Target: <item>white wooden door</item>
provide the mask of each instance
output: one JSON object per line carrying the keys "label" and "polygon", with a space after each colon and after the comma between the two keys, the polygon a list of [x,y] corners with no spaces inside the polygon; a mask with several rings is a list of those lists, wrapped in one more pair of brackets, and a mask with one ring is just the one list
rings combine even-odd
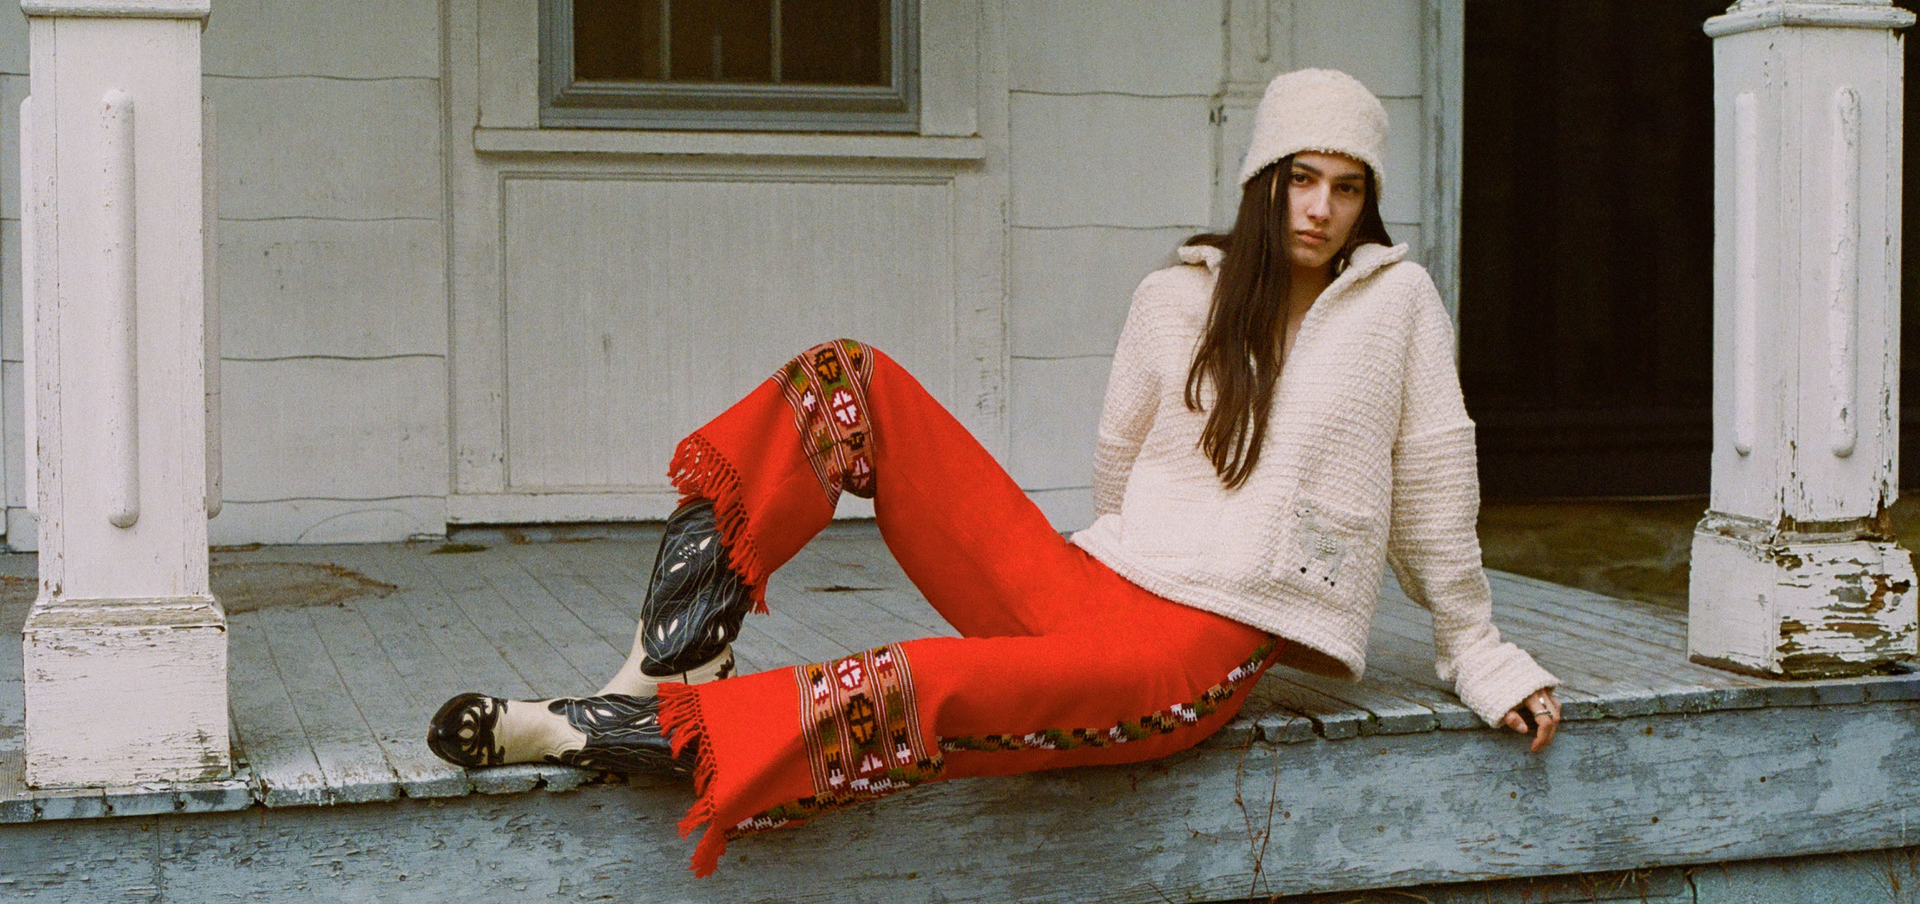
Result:
{"label": "white wooden door", "polygon": [[[906,365],[936,397],[953,407],[970,363],[995,354],[998,346],[962,340],[956,317],[955,181],[948,175],[505,173],[499,182],[499,306],[455,306],[498,321],[498,331],[455,328],[456,336],[497,335],[497,345],[456,344],[456,357],[499,355],[496,382],[466,381],[455,387],[457,418],[483,405],[498,419],[497,446],[455,473],[460,489],[450,507],[452,520],[474,522],[617,520],[664,516],[676,498],[664,475],[677,440],[745,394],[793,355],[813,344],[843,335],[874,345]],[[862,502],[850,501],[841,514],[867,514]]]}

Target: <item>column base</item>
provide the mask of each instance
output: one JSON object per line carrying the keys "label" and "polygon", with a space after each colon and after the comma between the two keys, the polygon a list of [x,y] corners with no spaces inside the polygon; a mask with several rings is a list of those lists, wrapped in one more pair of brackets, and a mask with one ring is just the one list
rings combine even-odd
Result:
{"label": "column base", "polygon": [[1761,522],[1711,512],[1696,530],[1692,547],[1689,617],[1689,650],[1692,661],[1750,674],[1795,679],[1841,677],[1882,671],[1920,652],[1915,573],[1910,554],[1889,540],[1852,533],[1831,536],[1784,534]]}
{"label": "column base", "polygon": [[223,610],[211,595],[173,598],[58,601],[40,600],[31,608],[24,630],[25,688],[25,779],[29,786],[40,788],[121,786],[146,782],[201,781],[226,777],[232,770],[229,737],[226,625]]}

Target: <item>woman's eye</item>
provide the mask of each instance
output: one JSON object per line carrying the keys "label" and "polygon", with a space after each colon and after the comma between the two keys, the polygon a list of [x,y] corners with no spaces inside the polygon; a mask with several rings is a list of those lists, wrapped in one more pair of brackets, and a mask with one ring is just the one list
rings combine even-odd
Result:
{"label": "woman's eye", "polygon": [[1299,172],[1294,172],[1290,174],[1290,180],[1292,184],[1303,185],[1307,183],[1308,179],[1307,173]]}
{"label": "woman's eye", "polygon": [[1360,191],[1360,186],[1350,183],[1343,183],[1338,187],[1342,193],[1349,194],[1358,194]]}

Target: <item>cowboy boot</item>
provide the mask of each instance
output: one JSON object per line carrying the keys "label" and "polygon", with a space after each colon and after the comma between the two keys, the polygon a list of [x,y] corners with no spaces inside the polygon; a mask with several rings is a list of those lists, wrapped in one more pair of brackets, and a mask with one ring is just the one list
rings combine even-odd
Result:
{"label": "cowboy boot", "polygon": [[692,775],[695,754],[690,747],[676,758],[658,720],[657,698],[614,695],[534,701],[506,700],[468,692],[448,700],[430,722],[427,742],[432,752],[446,761],[468,768],[530,762],[542,762],[608,772]]}
{"label": "cowboy boot", "polygon": [[667,520],[629,658],[599,693],[652,696],[661,682],[671,681],[695,684],[731,676],[734,664],[730,643],[737,637],[745,616],[754,604],[746,580],[731,568],[711,501],[695,500],[680,507]]}

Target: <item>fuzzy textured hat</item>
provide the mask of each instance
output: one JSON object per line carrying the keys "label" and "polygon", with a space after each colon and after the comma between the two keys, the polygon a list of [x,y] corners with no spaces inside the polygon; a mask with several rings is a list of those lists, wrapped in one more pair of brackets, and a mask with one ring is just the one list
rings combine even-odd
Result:
{"label": "fuzzy textured hat", "polygon": [[1343,154],[1371,166],[1377,198],[1384,184],[1383,160],[1389,119],[1382,104],[1361,82],[1346,73],[1327,69],[1303,69],[1279,75],[1270,83],[1256,111],[1251,141],[1239,178],[1242,187],[1268,165],[1301,151]]}

